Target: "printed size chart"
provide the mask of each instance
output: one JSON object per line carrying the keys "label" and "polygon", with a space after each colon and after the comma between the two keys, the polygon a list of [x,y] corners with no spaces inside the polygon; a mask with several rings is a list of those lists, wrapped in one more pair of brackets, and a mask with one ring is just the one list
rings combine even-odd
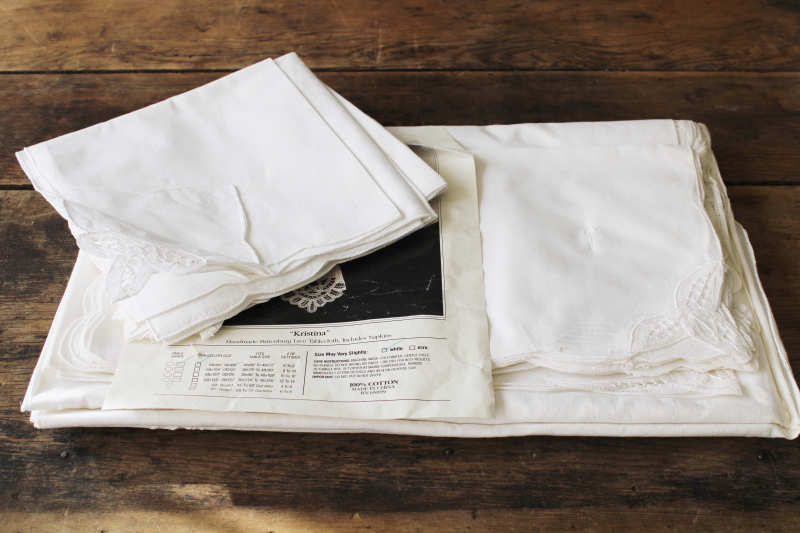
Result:
{"label": "printed size chart", "polygon": [[[478,207],[478,191],[474,157],[458,149],[458,145],[443,127],[409,131],[395,129],[393,133],[421,149],[448,185],[435,202],[438,222],[403,240],[404,254],[425,267],[425,274],[402,267],[397,261],[389,261],[392,267],[383,267],[381,256],[359,258],[365,262],[359,271],[354,261],[339,269],[347,270],[344,296],[328,303],[325,312],[306,318],[301,310],[298,315],[289,302],[271,301],[229,320],[210,338],[194,336],[169,346],[145,341],[126,343],[102,409],[177,409],[373,419],[463,417],[484,418],[494,417],[494,393],[485,304]],[[261,424],[262,418],[237,415],[244,424]]]}
{"label": "printed size chart", "polygon": [[170,355],[171,360],[164,363],[163,386],[159,394],[170,395],[192,394],[225,397],[266,397],[280,399],[303,397],[321,384],[326,387],[336,386],[345,391],[358,392],[361,396],[387,393],[400,385],[401,379],[430,363],[431,357],[429,347],[431,340],[400,339],[373,343],[369,346],[345,349],[315,347],[311,349],[259,349],[249,346],[230,346],[222,350],[212,349],[187,357],[184,350],[173,350]]}
{"label": "printed size chart", "polygon": [[371,417],[400,417],[414,411],[408,406],[421,406],[419,411],[446,412],[453,401],[447,387],[462,389],[457,379],[443,383],[441,377],[452,371],[452,360],[447,357],[448,343],[441,320],[430,319],[413,325],[414,332],[422,331],[425,335],[398,335],[412,330],[407,321],[402,324],[406,329],[392,328],[395,324],[376,325],[365,334],[338,334],[334,328],[296,329],[297,335],[270,338],[261,331],[258,337],[245,338],[240,331],[222,332],[214,339],[215,343],[174,345],[155,352],[143,349],[139,356],[127,358],[124,385],[111,392],[104,408],[124,405],[128,408],[169,408],[309,414],[336,412],[337,416],[366,413]]}

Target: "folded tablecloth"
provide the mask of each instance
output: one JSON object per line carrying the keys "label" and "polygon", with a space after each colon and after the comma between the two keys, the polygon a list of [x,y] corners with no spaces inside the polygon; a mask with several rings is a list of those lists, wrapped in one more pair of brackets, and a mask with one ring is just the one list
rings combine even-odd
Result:
{"label": "folded tablecloth", "polygon": [[[614,435],[724,435],[796,437],[800,428],[799,393],[757,274],[745,232],[734,221],[704,127],[690,122],[660,121],[467,127],[446,127],[451,136],[475,157],[479,183],[482,240],[492,355],[495,361],[496,419],[358,420],[321,417],[191,411],[99,411],[109,384],[87,378],[102,376],[102,365],[114,362],[107,337],[79,337],[69,330],[77,321],[108,320],[112,307],[101,313],[90,289],[101,274],[82,252],[23,404],[37,427],[93,426],[175,427],[337,432],[376,432],[447,436],[482,437],[533,434]],[[59,351],[90,346],[96,357],[74,364],[75,370],[93,363],[100,371],[72,379]]]}

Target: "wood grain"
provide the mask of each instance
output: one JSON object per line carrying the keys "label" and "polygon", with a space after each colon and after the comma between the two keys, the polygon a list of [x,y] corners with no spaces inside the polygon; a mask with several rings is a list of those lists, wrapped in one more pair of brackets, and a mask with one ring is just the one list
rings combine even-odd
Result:
{"label": "wood grain", "polygon": [[[687,439],[525,437],[501,439],[450,439],[378,435],[341,435],[116,429],[35,430],[17,409],[76,255],[75,245],[59,215],[34,191],[0,191],[0,350],[4,363],[0,368],[0,511],[9,532],[59,528],[64,531],[256,531],[343,531],[371,529],[379,531],[612,531],[793,531],[800,516],[800,441],[725,438]],[[750,233],[764,284],[796,373],[800,365],[800,186],[736,186],[729,189],[736,217]]]}
{"label": "wood grain", "polygon": [[123,0],[108,2],[84,0],[4,0],[0,7],[0,70],[233,69],[244,67],[266,57],[297,51],[312,67],[361,69],[638,70],[720,70],[797,71],[800,66],[800,10],[794,1],[715,0],[571,1],[550,0],[536,1],[408,0],[387,2],[378,0],[256,0],[251,2],[196,0]]}
{"label": "wood grain", "polygon": [[[47,531],[42,526],[57,527],[59,532],[119,531],[184,533],[257,532],[305,533],[357,531],[410,533],[466,531],[470,533],[542,532],[559,531],[595,532],[642,531],[660,533],[746,532],[795,533],[797,515],[790,511],[780,515],[763,512],[736,511],[720,513],[698,507],[669,511],[638,507],[627,509],[519,509],[485,510],[479,507],[454,511],[396,512],[300,511],[228,507],[193,508],[189,511],[131,511],[108,513],[63,510],[58,512],[9,513],[4,517],[10,531]],[[195,499],[199,507],[208,501]]]}
{"label": "wood grain", "polygon": [[[708,124],[722,172],[727,182],[799,182],[800,174],[800,74],[676,73],[668,76],[658,73],[567,73],[433,72],[413,73],[381,72],[320,72],[319,77],[384,125],[463,124],[587,121],[662,118],[690,119]],[[24,74],[3,76],[0,85],[0,175],[0,186],[25,186],[29,184],[12,153],[17,150],[124,114],[212,81],[223,73]]]}
{"label": "wood grain", "polygon": [[[587,531],[685,531],[789,531],[800,517],[797,446],[793,441],[761,439],[685,439],[521,437],[510,439],[443,439],[380,435],[334,435],[212,431],[104,429],[31,431],[5,423],[4,430],[25,442],[7,445],[3,468],[16,477],[2,488],[2,513],[19,522],[30,513],[29,523],[45,524],[46,516],[81,522],[81,515],[99,518],[96,531],[109,528],[103,522],[129,522],[134,515],[156,518],[165,515],[203,523],[203,517],[247,517],[254,526],[253,514],[267,523],[293,521],[297,532],[304,523],[316,530],[370,529],[374,525],[408,522],[426,531],[454,531],[456,527],[441,528],[449,518],[465,532],[470,525],[478,530],[564,531],[574,524]],[[214,520],[205,527],[220,527]]]}

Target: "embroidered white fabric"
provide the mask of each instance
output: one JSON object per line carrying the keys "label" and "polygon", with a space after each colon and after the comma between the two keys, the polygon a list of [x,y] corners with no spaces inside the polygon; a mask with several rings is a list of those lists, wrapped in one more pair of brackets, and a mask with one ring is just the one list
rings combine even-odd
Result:
{"label": "embroidered white fabric", "polygon": [[86,289],[83,298],[82,313],[70,324],[57,346],[57,356],[50,361],[49,368],[55,371],[60,378],[82,381],[110,382],[116,370],[118,358],[124,341],[122,333],[122,322],[115,314],[115,307],[103,292],[104,276],[98,275]]}
{"label": "embroidered white fabric", "polygon": [[309,313],[314,313],[318,309],[335,300],[342,296],[347,287],[340,267],[337,265],[322,277],[313,282],[281,296],[282,300],[305,310]]}
{"label": "embroidered white fabric", "polygon": [[527,371],[501,374],[495,377],[495,390],[550,392],[574,390],[617,395],[697,398],[710,396],[729,395],[742,395],[742,390],[732,370],[714,370],[709,372],[675,371],[652,377],[634,377],[629,375],[593,376],[586,375],[582,376],[567,375],[542,368]]}
{"label": "embroidered white fabric", "polygon": [[[766,334],[759,350],[759,371],[740,373],[742,395],[723,395],[707,397],[624,395],[580,391],[496,390],[496,419],[387,420],[383,421],[271,414],[168,410],[101,411],[109,383],[62,379],[51,368],[64,332],[82,314],[81,295],[101,274],[81,252],[23,403],[22,410],[31,410],[31,420],[37,428],[80,427],[118,427],[220,429],[338,433],[349,432],[387,433],[449,437],[495,437],[524,435],[643,436],[748,436],[795,438],[800,428],[798,401],[800,394],[792,378],[785,352],[774,334],[774,323],[769,317],[769,308],[758,306],[756,316]],[[758,295],[764,295],[758,287],[751,252],[743,240],[738,253],[750,254],[747,260],[747,283]]]}
{"label": "embroidered white fabric", "polygon": [[78,247],[99,258],[114,260],[106,274],[105,289],[110,301],[115,302],[128,298],[140,292],[155,271],[175,275],[187,275],[197,272],[207,265],[206,260],[194,254],[160,245],[156,245],[114,232],[83,233],[77,237]]}
{"label": "embroidered white fabric", "polygon": [[[738,274],[724,263],[730,257],[728,233],[719,227],[720,210],[708,198],[718,198],[721,184],[712,179],[714,165],[707,160],[710,152],[703,128],[691,123],[652,120],[640,140],[659,144],[627,146],[630,123],[578,125],[532,125],[447,128],[458,142],[475,155],[481,190],[481,227],[493,363],[514,373],[520,362],[564,373],[553,383],[587,389],[587,375],[596,390],[599,376],[607,383],[620,383],[609,375],[623,374],[625,383],[664,376],[673,385],[677,377],[690,388],[701,382],[685,377],[715,371],[756,369],[751,333],[752,317]],[[734,393],[739,387],[703,388]],[[647,390],[666,390],[662,384]]]}
{"label": "embroidered white fabric", "polygon": [[[133,326],[127,329],[152,339],[169,342],[205,330],[254,303],[285,293],[314,280],[336,264],[378,249],[434,221],[436,216],[427,201],[445,189],[445,182],[398,140],[319,81],[294,53],[275,60],[266,60],[179,96],[80,131],[27,148],[16,155],[33,184],[67,220],[82,249],[96,257],[106,276],[106,292],[111,300],[122,302],[142,294],[137,303],[123,308]],[[231,299],[207,288],[220,285],[217,271],[227,271],[237,278],[239,295]],[[327,199],[306,209],[308,191]],[[171,277],[171,283],[153,283],[159,277]],[[204,294],[190,294],[195,287],[204,287]],[[152,283],[163,290],[145,291]]]}
{"label": "embroidered white fabric", "polygon": [[[750,317],[746,304],[738,303],[728,312],[732,299],[731,294],[741,289],[741,283],[733,271],[726,279],[727,284],[721,284],[723,263],[716,262],[701,266],[682,279],[671,299],[673,308],[657,315],[643,318],[631,329],[627,349],[609,350],[596,360],[583,354],[575,356],[562,348],[504,358],[495,355],[495,366],[513,371],[526,368],[517,364],[525,360],[530,365],[544,367],[566,373],[557,381],[563,386],[567,383],[569,374],[582,374],[589,377],[625,373],[633,379],[651,379],[668,374],[684,376],[690,371],[705,372],[722,369],[753,370],[755,365],[752,355],[752,343],[749,339]],[[147,315],[148,307],[136,306],[147,293],[121,302],[122,310],[128,318],[127,335],[128,339],[149,338],[149,329],[171,311],[176,316],[191,299],[217,294],[236,297],[232,286],[251,287],[258,276],[244,274],[236,276],[220,271],[207,273],[201,278],[208,282],[206,288],[196,286],[182,294],[172,286],[175,279],[157,276],[149,290],[167,293],[176,297],[160,316]],[[281,297],[311,311],[340,294],[334,277],[326,276],[321,280]],[[217,321],[206,326],[203,335],[213,334],[221,323]],[[721,355],[714,346],[726,343],[731,354]],[[595,230],[586,232],[591,246],[598,244],[592,241],[591,235]],[[484,242],[492,239],[494,235],[484,233]],[[693,137],[684,141],[698,145]],[[666,389],[649,387],[655,393]],[[585,379],[575,381],[576,388]],[[609,392],[619,388],[607,387]],[[496,131],[501,127],[489,127]]]}
{"label": "embroidered white fabric", "polygon": [[[694,164],[703,171],[697,182],[704,187],[695,194],[689,191],[693,218],[714,227],[708,242],[720,244],[692,259],[693,266],[658,280],[660,299],[649,313],[640,309],[621,336],[613,336],[619,351],[602,351],[585,350],[566,355],[552,342],[552,354],[580,364],[580,375],[547,368],[527,360],[495,370],[497,414],[496,420],[403,420],[377,421],[246,413],[220,413],[193,411],[100,411],[108,384],[60,377],[52,369],[66,329],[86,313],[75,306],[98,274],[82,251],[23,404],[37,427],[114,426],[336,432],[375,432],[441,436],[486,437],[533,434],[678,436],[683,435],[726,435],[796,437],[800,428],[800,396],[757,275],[744,231],[734,223],[703,126],[670,120],[614,123],[461,127],[447,128],[462,145],[478,144],[485,150],[507,147],[607,146],[635,142],[669,146],[692,146]],[[565,235],[581,240],[584,252],[608,245],[607,229],[594,221],[584,221],[570,235],[547,223],[519,232],[505,231],[505,244],[511,246],[537,229],[558,246]],[[524,297],[542,271],[531,261],[518,271],[512,268],[514,292],[490,293],[496,298]],[[635,355],[646,358],[626,372],[592,373],[592,367],[620,363],[634,348],[660,347]],[[682,366],[689,362],[717,364],[730,354],[729,363],[743,363],[745,351],[752,353],[747,372],[715,369],[692,370]],[[568,330],[573,337],[588,335],[590,342],[609,337],[608,332],[579,326]],[[527,311],[517,315],[510,328],[538,327],[537,314]],[[528,201],[523,188],[509,187],[503,191],[509,204]],[[553,208],[576,209],[566,194]],[[497,337],[499,315],[491,315],[493,337]],[[657,180],[652,180],[652,194],[663,193]],[[698,339],[712,339],[713,347]],[[687,240],[674,246],[690,247]],[[687,213],[680,211],[673,216],[679,218]]]}

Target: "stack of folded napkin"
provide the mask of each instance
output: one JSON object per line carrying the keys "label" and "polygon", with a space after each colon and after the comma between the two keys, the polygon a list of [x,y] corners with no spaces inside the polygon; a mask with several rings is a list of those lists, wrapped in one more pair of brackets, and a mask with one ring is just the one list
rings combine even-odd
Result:
{"label": "stack of folded napkin", "polygon": [[[26,149],[18,158],[36,187],[68,221],[82,251],[24,404],[38,427],[97,426],[186,427],[338,432],[357,431],[480,437],[531,434],[621,435],[747,435],[796,437],[800,428],[800,395],[755,270],[745,233],[734,221],[704,126],[686,121],[658,120],[629,122],[446,127],[454,148],[473,155],[478,186],[486,301],[497,410],[495,419],[369,420],[259,413],[223,413],[200,411],[100,411],[124,339],[172,342],[196,333],[212,336],[223,320],[248,307],[306,284],[339,263],[368,253],[436,220],[428,201],[444,189],[446,183],[398,139],[319,82],[294,54],[258,64],[195,90],[109,122]],[[411,140],[418,128],[394,128],[393,134]]]}
{"label": "stack of folded napkin", "polygon": [[492,358],[499,388],[522,390],[583,390],[609,393],[664,396],[742,394],[734,372],[758,369],[751,295],[742,281],[742,264],[733,252],[730,229],[724,217],[727,201],[705,127],[688,121],[653,121],[634,122],[447,128],[456,140],[474,155],[478,169],[485,280]]}
{"label": "stack of folded napkin", "polygon": [[339,263],[372,252],[436,220],[428,201],[445,189],[445,182],[392,135],[319,81],[294,53],[275,60],[267,60],[194,90],[113,120],[25,149],[17,157],[35,187],[66,219],[81,249],[89,254],[105,275],[105,292],[111,302],[118,302],[126,338],[173,342],[196,333],[213,334],[223,320],[250,306],[307,284]]}

